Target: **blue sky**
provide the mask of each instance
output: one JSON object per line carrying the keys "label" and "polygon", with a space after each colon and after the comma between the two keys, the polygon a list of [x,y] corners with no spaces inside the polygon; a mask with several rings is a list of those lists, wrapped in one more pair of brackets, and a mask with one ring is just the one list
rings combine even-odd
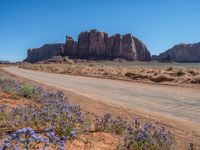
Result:
{"label": "blue sky", "polygon": [[95,28],[99,30],[104,31],[110,34],[119,33],[123,34],[127,33],[131,33],[143,41],[151,52],[153,54],[158,54],[171,47],[176,44],[183,43],[191,43],[200,42],[200,0],[0,0],[0,60],[7,60],[14,61],[23,60],[26,56],[26,50],[29,48],[39,47],[46,43],[65,43],[65,35],[69,35],[76,39],[81,31],[89,30]]}

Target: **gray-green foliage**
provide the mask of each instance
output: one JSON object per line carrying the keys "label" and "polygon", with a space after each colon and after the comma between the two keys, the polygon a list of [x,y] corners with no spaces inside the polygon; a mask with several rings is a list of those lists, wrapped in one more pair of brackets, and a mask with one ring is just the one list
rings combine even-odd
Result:
{"label": "gray-green foliage", "polygon": [[17,100],[20,98],[20,94],[19,93],[18,94],[16,90],[9,86],[6,86],[1,89],[6,93],[11,95],[12,97],[13,98]]}
{"label": "gray-green foliage", "polygon": [[4,88],[3,86],[3,91],[9,94],[13,92],[13,89],[11,87],[7,86],[5,86]]}
{"label": "gray-green foliage", "polygon": [[31,85],[23,85],[21,89],[21,95],[26,98],[31,99],[36,98],[38,94],[37,90]]}

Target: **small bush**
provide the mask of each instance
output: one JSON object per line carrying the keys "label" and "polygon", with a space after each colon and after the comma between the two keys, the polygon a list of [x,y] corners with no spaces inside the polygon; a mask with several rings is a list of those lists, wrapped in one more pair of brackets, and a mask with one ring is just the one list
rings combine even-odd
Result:
{"label": "small bush", "polygon": [[134,80],[135,79],[146,79],[150,78],[146,75],[140,74],[129,72],[128,71],[125,75],[125,76],[130,78]]}
{"label": "small bush", "polygon": [[5,108],[7,107],[4,105],[0,105],[0,121],[5,120],[7,116],[6,115]]}
{"label": "small bush", "polygon": [[14,90],[10,87],[8,86],[4,86],[6,87],[3,87],[3,91],[8,94],[12,93],[13,91]]}
{"label": "small bush", "polygon": [[66,61],[68,62],[67,63],[71,65],[75,64],[74,63],[74,61],[70,59]]}
{"label": "small bush", "polygon": [[118,135],[123,135],[124,134],[126,130],[128,125],[127,121],[123,120],[122,118],[118,117],[117,119],[113,120],[112,119],[111,128],[110,130],[114,133]]}
{"label": "small bush", "polygon": [[124,148],[122,149],[131,150],[170,150],[172,149],[173,139],[173,135],[172,135],[168,132],[166,132],[164,128],[159,128],[154,126],[150,123],[146,123],[142,126],[136,119],[136,121],[132,123],[132,125],[128,128],[128,132],[125,137],[124,140]]}
{"label": "small bush", "polygon": [[200,83],[200,78],[197,77],[197,78],[192,79],[191,82],[193,84]]}
{"label": "small bush", "polygon": [[16,90],[8,86],[6,86],[2,88],[4,90],[2,91],[8,94],[10,94],[10,95],[12,98],[17,100],[20,99],[20,95],[18,94]]}
{"label": "small bush", "polygon": [[165,70],[168,71],[172,71],[174,69],[171,67],[169,67]]}
{"label": "small bush", "polygon": [[198,75],[198,72],[196,72],[192,70],[190,70],[189,73],[194,76]]}
{"label": "small bush", "polygon": [[4,79],[1,77],[0,78],[0,84],[2,84]]}
{"label": "small bush", "polygon": [[182,71],[184,70],[179,69],[176,73],[176,76],[182,76],[186,74]]}
{"label": "small bush", "polygon": [[24,97],[29,99],[36,98],[38,94],[36,89],[31,85],[24,85],[21,89],[21,95]]}
{"label": "small bush", "polygon": [[151,81],[158,82],[172,81],[175,79],[172,78],[164,75],[161,75],[151,78]]}

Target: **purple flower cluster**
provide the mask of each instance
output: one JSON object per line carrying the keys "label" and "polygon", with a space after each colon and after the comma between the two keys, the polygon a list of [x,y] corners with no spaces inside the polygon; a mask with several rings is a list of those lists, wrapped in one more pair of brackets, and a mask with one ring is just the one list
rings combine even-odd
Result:
{"label": "purple flower cluster", "polygon": [[35,98],[38,93],[36,89],[36,88],[31,85],[26,85],[19,81],[7,78],[3,78],[5,79],[1,79],[0,82],[0,86],[5,92],[13,94],[18,94],[16,95],[20,96],[30,99]]}
{"label": "purple flower cluster", "polygon": [[[142,124],[136,118],[133,122],[129,122],[120,118],[113,119],[110,114],[106,114],[102,117],[98,117],[93,115],[87,114],[82,114],[79,106],[70,104],[64,94],[60,91],[48,91],[43,89],[39,87],[34,87],[34,90],[36,90],[39,96],[40,102],[39,108],[32,104],[15,108],[12,109],[10,116],[9,121],[11,125],[16,131],[6,139],[4,145],[0,150],[3,149],[3,150],[12,147],[17,150],[22,147],[25,149],[38,149],[33,146],[37,146],[39,142],[43,145],[42,149],[46,149],[50,146],[53,146],[54,149],[64,150],[64,145],[65,141],[75,138],[80,132],[91,130],[90,127],[93,123],[97,131],[104,131],[111,132],[115,134],[121,135],[124,139],[123,149],[133,150],[136,149],[146,150],[147,149],[158,149],[167,150],[171,149],[172,143],[172,135],[164,130],[164,128],[159,128],[149,123]],[[6,86],[10,87],[20,93],[23,86],[23,84],[17,81],[12,80],[8,79],[0,80],[0,86],[6,87]],[[6,109],[2,106],[0,109],[0,114]]]}
{"label": "purple flower cluster", "polygon": [[172,149],[172,141],[173,137],[170,133],[165,131],[164,128],[161,128],[154,126],[150,123],[146,123],[142,126],[139,122],[138,120],[134,120],[130,125],[127,131],[128,131],[124,139],[124,146],[128,149],[130,150],[135,149],[140,149],[144,150],[151,149],[157,149],[168,150]]}
{"label": "purple flower cluster", "polygon": [[[49,141],[55,145],[59,145],[60,149],[63,149],[64,143],[67,139],[71,139],[76,137],[78,133],[77,134],[77,129],[82,129],[84,120],[79,106],[69,104],[67,97],[60,91],[48,91],[43,89],[39,87],[34,87],[39,94],[40,102],[40,107],[36,107],[35,105],[31,104],[17,107],[12,109],[9,120],[10,123],[17,131],[14,134],[21,135],[14,138],[14,136],[10,136],[10,138],[5,141],[4,149],[10,145],[10,140],[18,140],[18,142],[27,141],[30,143],[36,141],[45,143],[46,146]],[[18,83],[13,80],[2,80],[3,84],[1,86],[9,85],[14,90],[20,92],[23,85]],[[26,127],[31,127],[40,132],[43,130],[46,133],[42,135],[48,137],[45,139],[40,136]],[[19,143],[14,142],[15,146],[19,145]],[[0,110],[4,111],[3,106]],[[24,129],[17,130],[22,127]],[[16,86],[17,83],[20,86]],[[28,143],[24,145],[29,145]],[[21,137],[24,136],[24,138]]]}
{"label": "purple flower cluster", "polygon": [[66,138],[60,138],[56,136],[54,131],[49,129],[45,129],[44,132],[39,134],[30,128],[22,128],[24,129],[20,129],[13,133],[12,135],[5,139],[4,144],[2,148],[0,148],[0,150],[4,150],[8,148],[13,148],[14,150],[18,150],[21,148],[28,150],[29,149],[39,149],[38,145],[39,147],[40,145],[40,149],[46,150],[47,149],[52,145],[55,148],[59,148],[59,150],[64,150],[64,143],[66,140]]}
{"label": "purple flower cluster", "polygon": [[106,114],[103,118],[96,118],[95,122],[96,128],[97,130],[104,131],[108,131],[122,136],[124,139],[123,149],[133,150],[137,149],[146,150],[153,149],[157,150],[160,149],[164,150],[168,150],[172,149],[172,144],[173,135],[168,132],[165,131],[164,128],[160,128],[152,125],[152,124],[147,122],[142,125],[143,124],[138,121],[139,120],[135,118],[133,122],[127,122],[127,121],[120,118],[113,119],[110,114]]}
{"label": "purple flower cluster", "polygon": [[1,88],[6,90],[15,91],[20,93],[22,85],[22,83],[18,81],[7,78],[3,78],[5,79],[1,79],[0,82],[0,86]]}
{"label": "purple flower cluster", "polygon": [[82,114],[80,110],[80,107],[75,105],[70,105],[67,100],[67,99],[62,92],[59,91],[53,92],[44,91],[46,92],[42,94],[41,99],[41,106],[40,108],[36,108],[36,107],[32,105],[28,105],[24,107],[21,106],[13,109],[12,114],[12,118],[13,122],[14,122],[21,127],[31,126],[32,127],[37,129],[38,130],[42,127],[46,128],[46,127],[50,126],[54,127],[56,133],[60,136],[69,136],[71,131],[75,129],[83,123],[83,119]]}
{"label": "purple flower cluster", "polygon": [[96,129],[102,131],[106,130],[114,133],[120,135],[124,134],[124,133],[128,126],[128,122],[119,117],[115,119],[112,118],[110,114],[105,114],[103,118],[96,118],[95,123]]}
{"label": "purple flower cluster", "polygon": [[109,129],[111,121],[111,115],[110,114],[106,114],[102,117],[96,117],[95,122],[95,124],[96,130],[101,131]]}

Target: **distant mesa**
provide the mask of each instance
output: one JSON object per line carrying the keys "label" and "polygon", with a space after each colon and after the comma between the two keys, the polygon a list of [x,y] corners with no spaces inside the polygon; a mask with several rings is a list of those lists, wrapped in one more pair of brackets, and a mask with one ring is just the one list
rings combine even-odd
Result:
{"label": "distant mesa", "polygon": [[116,58],[121,58],[130,61],[138,60],[141,61],[149,61],[151,60],[151,56],[149,51],[143,42],[142,42],[138,39],[130,34],[127,34],[123,35],[117,34],[110,36],[106,33],[95,30],[91,30],[89,31],[81,32],[78,37],[78,41],[74,41],[72,37],[68,36],[66,36],[66,40],[65,44],[47,44],[39,48],[29,49],[28,51],[28,55],[25,61],[33,63],[51,58],[54,56],[59,56],[57,55],[65,56],[69,56],[70,58],[79,59],[105,60],[112,60]]}
{"label": "distant mesa", "polygon": [[151,58],[152,60],[159,61],[159,56],[157,55],[152,55]]}
{"label": "distant mesa", "polygon": [[199,43],[189,44],[180,44],[173,47],[162,53],[158,56],[152,56],[152,60],[158,60],[162,62],[167,61],[182,62],[195,63],[200,62],[200,41]]}
{"label": "distant mesa", "polygon": [[97,60],[108,60],[123,59],[129,61],[136,61],[134,60],[143,61],[147,61],[154,60],[162,62],[173,62],[171,61],[178,62],[200,62],[200,43],[190,44],[180,44],[173,47],[164,52],[159,55],[155,55],[151,56],[149,51],[142,41],[135,37],[130,34],[120,35],[122,34],[117,34],[110,36],[107,33],[98,31],[94,29],[89,31],[81,32],[78,37],[78,41],[75,41],[71,36],[66,36],[66,42],[62,44],[63,43],[53,44],[46,44],[39,48],[28,49],[28,55],[25,61],[33,63],[49,59],[55,56],[67,56],[70,58],[74,59]]}
{"label": "distant mesa", "polygon": [[8,61],[0,60],[0,64],[10,64],[12,62]]}
{"label": "distant mesa", "polygon": [[35,63],[35,62],[44,60],[54,57],[52,56],[56,56],[62,54],[64,49],[64,44],[60,44],[60,43],[58,44],[46,44],[39,48],[28,49],[27,53],[28,55],[26,59],[24,60],[27,62]]}

